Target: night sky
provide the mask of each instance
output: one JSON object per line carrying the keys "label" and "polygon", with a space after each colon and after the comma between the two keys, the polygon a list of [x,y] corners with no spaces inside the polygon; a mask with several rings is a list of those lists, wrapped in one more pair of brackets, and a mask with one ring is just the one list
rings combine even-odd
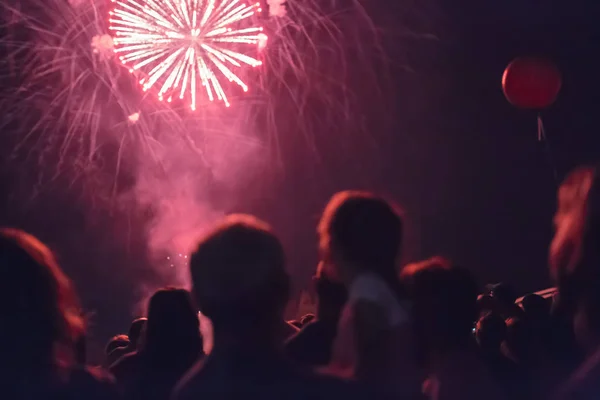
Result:
{"label": "night sky", "polygon": [[[541,289],[549,285],[546,269],[547,249],[551,238],[556,186],[554,168],[560,177],[577,164],[598,160],[600,145],[597,116],[600,99],[600,9],[593,0],[556,1],[526,0],[425,0],[373,0],[364,2],[378,29],[386,55],[372,64],[377,66],[368,80],[360,68],[347,68],[362,109],[361,128],[349,133],[318,121],[327,110],[316,99],[308,109],[314,131],[313,141],[280,131],[280,173],[274,178],[246,182],[228,211],[252,212],[272,223],[284,241],[297,288],[305,286],[317,263],[315,226],[324,204],[335,191],[345,189],[369,189],[395,199],[405,210],[408,226],[405,261],[437,255],[446,256],[474,271],[482,284],[504,280],[512,283],[521,291]],[[35,171],[45,168],[33,159],[28,163],[29,178],[18,177],[10,163],[3,163],[0,179],[0,224],[25,228],[51,244],[58,252],[65,270],[72,276],[87,307],[94,312],[99,337],[125,330],[130,317],[131,289],[146,260],[130,248],[145,239],[130,228],[125,235],[123,226],[143,217],[133,216],[126,223],[108,209],[89,219],[86,203],[94,199],[76,195],[70,177],[56,179],[34,198],[28,189],[33,186]],[[556,104],[543,113],[548,141],[544,144],[537,141],[536,113],[517,110],[506,101],[501,90],[502,71],[513,58],[525,55],[540,55],[554,60],[563,72],[563,89]],[[349,55],[349,61],[382,56],[378,51],[366,48]],[[371,102],[375,81],[385,101]],[[6,144],[0,153],[5,162],[11,153]]]}
{"label": "night sky", "polygon": [[[460,0],[455,1],[421,2],[374,2],[372,13],[380,24],[391,64],[392,107],[384,113],[393,113],[390,131],[370,131],[377,141],[370,154],[362,154],[344,162],[344,167],[334,168],[333,190],[351,187],[372,189],[390,196],[404,206],[410,226],[406,248],[406,261],[438,254],[447,256],[475,271],[481,282],[507,280],[521,291],[541,289],[549,284],[546,271],[547,249],[551,237],[556,188],[555,169],[560,180],[576,164],[597,161],[600,151],[596,121],[600,84],[600,13],[591,1],[482,1]],[[541,56],[556,61],[563,74],[563,89],[556,104],[542,113],[548,139],[544,144],[537,141],[536,113],[515,109],[505,99],[501,89],[502,72],[513,58],[527,55]],[[314,204],[306,204],[305,197],[297,196],[301,204],[294,203],[300,215],[317,212],[329,194],[323,193]],[[313,233],[303,224],[301,243],[311,243]],[[376,120],[380,114],[376,111],[371,114]],[[313,254],[304,258],[310,264]]]}

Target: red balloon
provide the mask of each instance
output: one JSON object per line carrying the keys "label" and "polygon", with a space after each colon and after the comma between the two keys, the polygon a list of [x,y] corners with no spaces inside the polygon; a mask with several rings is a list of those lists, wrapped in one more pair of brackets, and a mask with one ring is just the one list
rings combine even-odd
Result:
{"label": "red balloon", "polygon": [[548,107],[554,103],[559,93],[562,83],[561,74],[557,66],[551,61],[539,58],[527,57],[518,58],[511,62],[505,70],[502,81],[503,89],[505,96],[510,103],[519,108],[540,110]]}

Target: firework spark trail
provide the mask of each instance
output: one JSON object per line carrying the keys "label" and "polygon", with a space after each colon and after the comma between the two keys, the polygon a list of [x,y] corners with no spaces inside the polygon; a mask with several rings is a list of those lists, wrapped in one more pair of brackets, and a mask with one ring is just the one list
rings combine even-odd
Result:
{"label": "firework spark trail", "polygon": [[111,11],[110,28],[115,34],[115,50],[123,64],[132,64],[131,71],[144,71],[146,76],[140,81],[145,91],[158,84],[160,88],[157,96],[162,101],[165,95],[170,103],[175,95],[182,99],[188,95],[191,99],[190,108],[196,110],[196,97],[199,82],[203,87],[210,101],[217,99],[224,102],[226,106],[230,105],[223,83],[223,79],[237,84],[246,92],[249,88],[234,71],[245,65],[253,67],[261,66],[262,62],[240,51],[240,46],[246,45],[246,50],[256,49],[265,38],[261,35],[263,27],[253,26],[252,17],[261,12],[260,3],[249,5],[242,4],[237,0],[112,0],[116,7]]}
{"label": "firework spark trail", "polygon": [[[27,12],[6,2],[2,5],[4,13],[13,15],[14,22],[7,27],[11,29],[1,41],[4,46],[7,39],[19,35],[19,31],[28,33],[29,38],[14,41],[7,57],[25,68],[14,73],[12,79],[21,83],[16,93],[5,93],[0,104],[1,109],[9,105],[19,112],[13,117],[23,126],[30,121],[35,122],[20,133],[22,137],[15,151],[19,151],[19,145],[32,149],[48,145],[48,140],[60,142],[59,150],[62,155],[73,148],[73,141],[89,147],[85,151],[83,146],[76,154],[90,160],[97,149],[98,136],[101,119],[106,120],[106,115],[102,115],[105,108],[107,94],[113,103],[125,107],[126,103],[122,95],[116,91],[120,74],[118,70],[110,67],[103,59],[90,51],[90,40],[85,40],[89,32],[98,32],[102,29],[95,15],[97,10],[90,6],[93,15],[81,15],[66,4],[55,2],[44,9],[44,13]],[[80,135],[85,128],[86,135]]]}
{"label": "firework spark trail", "polygon": [[[358,0],[344,0],[341,8],[336,0],[265,0],[270,8],[260,16],[256,3],[243,8],[242,0],[121,0],[111,3],[106,0],[54,0],[26,10],[20,4],[41,4],[35,0],[6,0],[0,3],[0,28],[15,27],[9,35],[0,37],[0,50],[8,49],[8,62],[17,65],[13,72],[0,63],[0,79],[13,80],[14,91],[3,90],[0,96],[1,125],[9,127],[17,143],[14,152],[38,160],[41,175],[39,185],[63,191],[52,179],[58,176],[84,185],[86,209],[93,215],[96,207],[116,219],[142,213],[136,232],[144,232],[149,255],[175,255],[189,250],[185,246],[196,238],[197,230],[239,204],[225,205],[208,194],[215,181],[233,191],[229,203],[248,199],[247,183],[260,176],[261,182],[279,179],[286,163],[273,161],[273,154],[285,160],[278,144],[304,136],[312,154],[318,155],[317,134],[331,131],[330,141],[344,141],[361,127],[359,120],[363,114],[361,108],[379,89],[368,53],[377,41],[374,27]],[[162,256],[153,267],[164,278],[161,284],[169,283]],[[196,113],[178,104],[183,89],[185,103],[196,97]],[[142,30],[145,40],[136,51],[132,32]],[[178,282],[185,279],[177,265],[172,269]],[[142,25],[152,14],[161,23]],[[362,71],[358,80],[347,72],[353,69]],[[166,13],[159,5],[169,3],[174,9]],[[15,20],[8,24],[4,19],[10,11]],[[107,25],[111,5],[113,31]],[[156,59],[134,69],[136,65],[159,55]],[[121,174],[134,183],[122,184]],[[19,31],[27,31],[29,36],[19,38]],[[255,73],[251,66],[265,64]],[[171,57],[185,41],[186,47]],[[155,101],[160,92],[165,102]],[[127,68],[117,61],[123,56]],[[159,45],[154,53],[147,47]],[[198,14],[188,11],[198,6]],[[197,25],[201,31],[188,30]],[[139,13],[146,7],[151,13]],[[159,43],[153,35],[163,37]]]}
{"label": "firework spark trail", "polygon": [[[133,161],[120,158],[150,157],[159,165],[164,158],[156,155],[156,147],[170,148],[180,142],[187,144],[200,159],[214,158],[204,153],[207,136],[237,137],[241,144],[245,140],[261,142],[275,176],[286,168],[283,150],[290,138],[300,137],[316,160],[320,160],[316,132],[331,130],[342,136],[363,129],[356,123],[362,114],[361,105],[374,103],[362,99],[366,91],[357,92],[356,79],[347,73],[347,69],[361,69],[360,83],[371,95],[381,90],[367,52],[378,43],[375,27],[358,0],[307,0],[299,1],[267,0],[268,14],[248,16],[231,25],[232,32],[264,25],[264,30],[241,34],[252,37],[252,43],[213,42],[212,47],[229,51],[254,49],[257,53],[265,49],[260,58],[265,65],[258,74],[245,75],[246,68],[240,68],[240,79],[246,79],[252,93],[237,95],[236,84],[223,86],[235,107],[225,108],[210,102],[207,95],[198,96],[196,113],[185,112],[177,103],[160,102],[135,87],[141,79],[148,81],[149,64],[131,73],[116,61],[114,50],[125,48],[127,44],[114,44],[115,31],[109,30],[108,15],[120,4],[99,0],[57,0],[41,5],[33,0],[7,0],[0,4],[2,27],[10,34],[0,37],[0,49],[6,48],[8,62],[0,67],[0,78],[19,83],[0,95],[0,108],[5,137],[14,134],[14,153],[38,162],[40,173],[39,184],[51,185],[58,176],[66,174],[94,185],[105,185],[105,180],[112,175],[109,194],[101,201],[111,201],[117,191],[119,172]],[[239,17],[242,3],[228,0],[183,0],[179,4],[204,7],[197,16],[191,15],[190,23],[211,26],[228,14]],[[141,4],[161,4],[165,1],[175,4],[174,0],[134,0]],[[208,59],[220,81],[228,82],[219,68]],[[154,85],[159,92],[169,76],[166,72]],[[182,71],[178,85],[189,89],[191,78],[183,85],[186,75]],[[184,13],[176,8],[181,23],[187,24]],[[349,53],[357,51],[359,56],[349,60]],[[259,8],[254,4],[249,6],[255,14]],[[5,66],[12,64],[18,66],[9,71]],[[200,77],[195,83],[204,90]],[[110,150],[114,142],[118,148],[117,152]],[[92,188],[98,197],[104,192]],[[228,11],[217,12],[234,3]],[[118,0],[124,5],[132,0]],[[187,90],[189,97],[197,91]]]}
{"label": "firework spark trail", "polygon": [[[32,33],[29,39],[5,37],[0,38],[0,45],[10,47],[13,53],[27,53],[29,58],[16,62],[26,67],[18,72],[22,77],[22,86],[0,97],[0,111],[10,110],[10,116],[21,125],[20,143],[27,149],[46,147],[49,152],[59,144],[62,156],[77,157],[93,171],[97,153],[108,138],[121,142],[122,135],[127,135],[126,145],[142,146],[151,152],[148,142],[157,140],[157,126],[169,127],[167,134],[174,139],[197,140],[199,134],[188,129],[190,116],[173,103],[152,101],[144,94],[136,94],[127,82],[148,84],[148,65],[130,74],[114,62],[114,47],[121,50],[126,44],[114,45],[107,24],[108,11],[106,0],[56,0],[36,10],[22,6],[30,1],[7,0],[0,5],[4,16],[11,15],[11,24]],[[213,42],[211,46],[246,54],[245,50],[259,51],[265,48],[268,35],[268,47],[261,58],[265,65],[260,74],[248,74],[245,68],[235,68],[225,58],[224,62],[213,56],[240,76],[252,90],[238,99],[237,84],[220,86],[227,92],[226,100],[236,100],[236,108],[254,107],[263,116],[262,139],[274,154],[279,154],[279,133],[292,127],[295,135],[304,135],[315,156],[318,152],[307,106],[311,100],[317,97],[324,107],[319,117],[327,126],[355,129],[355,118],[359,113],[357,101],[356,83],[347,75],[350,51],[366,52],[378,45],[375,27],[358,0],[345,1],[342,7],[334,0],[283,1],[267,0],[268,15],[253,15],[239,21],[240,26],[232,26],[232,31],[265,25],[264,32],[251,32],[252,43]],[[196,98],[197,109],[207,110],[201,115],[220,120],[218,131],[209,126],[210,133],[228,135],[227,120],[237,125],[238,112],[226,113],[212,109],[207,93]],[[380,90],[367,55],[352,60],[351,68],[363,70],[360,81],[373,94]],[[205,25],[214,25],[219,4],[232,4],[234,0],[186,0],[191,6],[213,4],[212,19],[208,19]],[[207,58],[218,84],[228,81],[211,60]],[[189,88],[198,71],[183,84],[186,75],[184,70],[179,77],[179,87]],[[199,88],[215,91],[212,80],[208,79],[207,89],[199,76],[195,83]],[[158,93],[169,75],[165,73],[154,85]],[[163,94],[165,99],[180,96],[179,90]],[[168,0],[137,0],[138,4],[145,2],[158,4]],[[208,13],[199,13],[195,21],[198,25]],[[282,100],[294,103],[281,109]],[[195,91],[188,90],[185,95],[190,98]],[[228,11],[233,11],[243,3],[239,2]],[[68,167],[69,159],[60,162]],[[131,0],[118,0],[127,5]],[[186,17],[178,17],[185,24]],[[53,163],[39,161],[47,166]],[[257,13],[255,4],[250,7]]]}

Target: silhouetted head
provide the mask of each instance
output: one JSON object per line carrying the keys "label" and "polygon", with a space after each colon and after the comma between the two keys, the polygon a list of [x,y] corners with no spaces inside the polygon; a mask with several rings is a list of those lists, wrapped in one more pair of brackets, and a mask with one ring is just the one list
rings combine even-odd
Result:
{"label": "silhouetted head", "polygon": [[461,347],[472,340],[472,330],[477,317],[477,286],[470,272],[462,268],[453,265],[445,259],[438,257],[406,266],[402,272],[402,278],[408,288],[413,303],[416,327],[419,339],[423,341],[427,355],[437,354]]}
{"label": "silhouetted head", "polygon": [[529,294],[523,297],[521,304],[527,318],[541,319],[548,318],[550,314],[550,309],[551,305],[549,300],[543,298],[543,297],[536,294]]}
{"label": "silhouetted head", "polygon": [[[598,196],[598,175],[597,168],[583,167],[575,170],[569,174],[558,190],[558,207],[554,217],[555,233],[550,249],[550,259],[551,273],[554,279],[560,283],[562,277],[574,277],[583,274],[590,274],[596,270],[597,265],[590,265],[589,261],[597,262],[597,251],[594,252],[600,223],[600,206]],[[595,257],[590,261],[588,257]]]}
{"label": "silhouetted head", "polygon": [[76,361],[75,344],[84,331],[84,323],[78,301],[70,281],[58,265],[52,252],[42,243],[34,237],[22,231],[11,229],[0,229],[0,268],[2,275],[0,282],[0,342],[5,344],[14,342],[15,335],[19,340],[19,346],[5,346],[1,359],[16,368],[44,368],[59,364],[68,365]]}
{"label": "silhouetted head", "polygon": [[194,293],[201,312],[212,320],[214,328],[216,346],[223,334],[241,339],[251,334],[255,340],[260,335],[265,342],[276,336],[282,320],[284,310],[289,294],[289,278],[285,268],[284,252],[281,244],[268,225],[251,216],[234,215],[228,217],[201,240],[191,258],[190,266]]}
{"label": "silhouetted head", "polygon": [[394,268],[399,257],[402,238],[403,221],[398,210],[388,202],[381,198],[366,192],[346,191],[335,194],[326,207],[318,227],[318,231],[320,238],[320,249],[325,261],[356,268],[361,272],[366,270],[378,273],[388,274],[390,268]]}
{"label": "silhouetted head", "polygon": [[494,310],[498,312],[506,319],[521,316],[522,312],[521,308],[516,305],[517,296],[516,292],[509,284],[501,282],[493,285],[488,285],[490,295],[494,301],[495,306]]}
{"label": "silhouetted head", "polygon": [[490,294],[498,305],[503,306],[513,306],[517,298],[516,292],[514,290],[510,285],[501,282],[493,285],[489,285]]}
{"label": "silhouetted head", "polygon": [[477,303],[478,311],[479,315],[482,316],[487,314],[496,310],[497,306],[496,308],[495,302],[491,295],[487,294],[480,294],[477,299]]}
{"label": "silhouetted head", "polygon": [[484,351],[491,352],[500,352],[500,348],[502,343],[506,338],[507,329],[505,321],[498,313],[489,313],[478,320],[476,327],[476,338],[479,345]]}
{"label": "silhouetted head", "polygon": [[110,339],[105,347],[105,354],[108,355],[114,350],[119,347],[127,347],[130,343],[128,336],[123,334],[119,334],[114,336]]}
{"label": "silhouetted head", "polygon": [[597,167],[583,167],[575,170],[564,181],[558,191],[558,208],[554,218],[555,235],[550,246],[550,267],[551,275],[557,284],[560,294],[561,308],[565,309],[576,322],[579,340],[599,342],[600,336],[600,180]]}
{"label": "silhouetted head", "polygon": [[143,350],[146,354],[177,357],[183,353],[188,353],[197,357],[202,349],[202,344],[199,327],[199,321],[196,308],[189,292],[183,289],[167,288],[158,291],[151,297],[148,308],[148,317],[144,340]]}
{"label": "silhouetted head", "polygon": [[147,318],[143,317],[142,318],[138,318],[134,320],[130,326],[128,334],[128,338],[130,342],[130,347],[134,350],[138,348],[141,339],[145,330],[147,322]]}

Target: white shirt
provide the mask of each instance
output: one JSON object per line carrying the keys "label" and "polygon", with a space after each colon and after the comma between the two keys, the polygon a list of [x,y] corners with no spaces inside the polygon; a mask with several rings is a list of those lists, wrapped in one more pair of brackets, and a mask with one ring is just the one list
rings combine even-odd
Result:
{"label": "white shirt", "polygon": [[[400,303],[392,291],[382,278],[372,273],[365,273],[356,277],[348,288],[348,300],[342,312],[338,326],[338,332],[333,344],[332,361],[331,366],[336,374],[348,377],[352,376],[357,363],[356,340],[354,329],[354,318],[353,309],[355,304],[360,301],[367,301],[375,304],[382,309],[387,318],[387,322],[390,328],[397,329],[406,324],[410,323],[408,308],[408,302],[404,304]],[[389,357],[394,357],[391,353]]]}
{"label": "white shirt", "polygon": [[349,288],[349,292],[348,305],[354,304],[359,301],[366,301],[374,303],[382,308],[387,315],[388,322],[391,327],[396,327],[404,323],[409,321],[409,317],[407,304],[401,304],[393,292],[381,277],[373,273],[363,273],[354,279]]}

